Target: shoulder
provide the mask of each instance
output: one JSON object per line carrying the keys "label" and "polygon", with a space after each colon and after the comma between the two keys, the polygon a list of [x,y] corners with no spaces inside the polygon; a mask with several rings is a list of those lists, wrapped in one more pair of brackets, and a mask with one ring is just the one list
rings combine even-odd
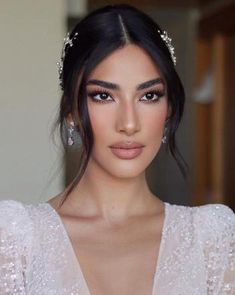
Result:
{"label": "shoulder", "polygon": [[204,234],[206,239],[209,237],[213,239],[217,239],[222,237],[226,238],[231,238],[235,231],[235,215],[232,209],[226,205],[220,204],[210,204],[206,205],[200,206],[194,208],[195,219],[196,225],[200,228],[202,235]]}
{"label": "shoulder", "polygon": [[1,200],[0,203],[0,294],[16,294],[16,285],[25,295],[25,271],[27,267],[31,265],[33,238],[31,223],[24,203],[14,200]]}
{"label": "shoulder", "polygon": [[14,200],[1,200],[0,203],[0,227],[8,227],[23,218],[25,218],[24,217],[26,213],[24,206],[24,204],[18,201]]}
{"label": "shoulder", "polygon": [[222,204],[214,204],[210,205],[206,205],[198,207],[195,212],[197,229],[200,244],[203,250],[206,273],[207,273],[207,284],[214,294],[234,294],[235,286],[234,278],[235,274],[235,214],[231,208]]}
{"label": "shoulder", "polygon": [[217,261],[217,268],[225,267],[229,262],[234,265],[235,261],[230,257],[235,251],[235,215],[232,209],[226,205],[220,204],[210,204],[201,206],[192,207],[191,211],[192,213],[193,227],[196,239],[200,246],[203,251],[206,260],[208,261],[206,265],[210,265],[209,261],[216,259]]}
{"label": "shoulder", "polygon": [[194,206],[172,205],[171,203],[170,210],[170,219],[174,226],[176,219],[177,221],[177,226],[185,229],[188,228],[196,234],[201,241],[211,240],[226,239],[231,239],[235,232],[235,214],[231,208],[223,204],[210,204],[199,206]]}
{"label": "shoulder", "polygon": [[1,200],[0,203],[0,235],[16,241],[16,240],[23,244],[28,241],[31,237],[31,233],[32,229],[31,221],[29,217],[28,211],[26,208],[26,204],[23,203],[19,201],[13,200]]}
{"label": "shoulder", "polygon": [[224,220],[234,222],[235,215],[232,209],[229,207],[223,204],[208,204],[206,205],[199,206],[195,207],[191,207],[195,209],[197,214],[204,217],[215,220],[216,221],[221,220],[226,221]]}
{"label": "shoulder", "polygon": [[17,228],[19,231],[19,227],[23,228],[29,225],[30,224],[35,224],[40,220],[41,220],[49,214],[50,210],[48,210],[48,206],[46,206],[46,203],[39,203],[35,204],[25,203],[15,200],[12,199],[8,200],[1,200],[0,203],[0,228],[5,228],[12,229]]}
{"label": "shoulder", "polygon": [[233,211],[230,207],[223,204],[209,204],[198,206],[186,206],[182,205],[170,204],[171,208],[172,207],[173,211],[183,214],[188,215],[192,215],[196,216],[200,218],[207,218],[217,220],[228,220],[234,222],[235,215]]}

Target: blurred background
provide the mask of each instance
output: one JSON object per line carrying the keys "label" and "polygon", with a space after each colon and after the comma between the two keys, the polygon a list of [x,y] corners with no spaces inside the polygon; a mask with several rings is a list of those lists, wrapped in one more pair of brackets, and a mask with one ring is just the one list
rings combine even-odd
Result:
{"label": "blurred background", "polygon": [[[235,210],[235,99],[235,0],[133,0],[125,2],[141,9],[154,18],[172,37],[177,57],[177,70],[184,84],[186,92],[185,113],[177,135],[178,146],[189,167],[187,180],[183,178],[174,160],[162,148],[156,158],[148,169],[148,178],[150,187],[162,200],[183,205],[200,205],[210,203],[224,203]],[[65,34],[78,21],[91,10],[107,4],[123,3],[123,1],[86,0],[51,0],[29,1],[1,0],[0,5],[0,36],[1,40],[0,69],[0,134],[1,138],[0,153],[0,199],[13,199],[33,203],[47,200],[60,192],[72,179],[77,171],[76,151],[71,149],[64,152],[57,138],[57,144],[53,143],[50,132],[58,111],[60,96],[57,67]]]}

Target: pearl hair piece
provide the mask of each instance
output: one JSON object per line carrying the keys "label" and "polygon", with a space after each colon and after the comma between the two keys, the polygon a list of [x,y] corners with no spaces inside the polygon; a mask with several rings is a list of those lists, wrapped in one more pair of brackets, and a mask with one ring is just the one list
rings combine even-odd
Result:
{"label": "pearl hair piece", "polygon": [[167,35],[169,34],[165,31],[161,32],[159,29],[158,32],[160,35],[162,39],[166,44],[171,55],[172,60],[174,64],[175,65],[176,65],[176,61],[175,50],[171,42],[173,40]]}

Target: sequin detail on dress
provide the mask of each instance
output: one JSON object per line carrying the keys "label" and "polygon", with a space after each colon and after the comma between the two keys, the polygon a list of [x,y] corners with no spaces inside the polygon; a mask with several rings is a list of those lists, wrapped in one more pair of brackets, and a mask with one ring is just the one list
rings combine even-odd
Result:
{"label": "sequin detail on dress", "polygon": [[[229,207],[219,204],[196,207],[190,207],[168,204],[168,217],[166,221],[161,249],[161,258],[154,279],[154,286],[153,295],[216,295],[235,294],[235,215]],[[71,250],[70,245],[56,214],[48,203],[26,204],[12,200],[2,200],[0,204],[0,295],[91,295],[86,288]],[[133,289],[133,294],[137,291]]]}

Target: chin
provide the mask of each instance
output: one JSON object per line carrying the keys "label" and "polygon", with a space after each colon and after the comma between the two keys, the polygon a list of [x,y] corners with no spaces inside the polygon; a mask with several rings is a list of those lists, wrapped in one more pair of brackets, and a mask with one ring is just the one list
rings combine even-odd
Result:
{"label": "chin", "polygon": [[147,168],[153,160],[158,152],[161,144],[157,144],[157,147],[153,145],[150,149],[146,147],[142,154],[133,159],[121,159],[117,157],[110,152],[109,151],[105,153],[93,150],[93,154],[91,156],[91,161],[90,163],[93,168],[96,167],[95,169],[100,170],[100,173],[105,172],[103,173],[108,174],[112,177],[120,178],[125,179],[130,179],[135,178],[139,176],[144,173]]}

